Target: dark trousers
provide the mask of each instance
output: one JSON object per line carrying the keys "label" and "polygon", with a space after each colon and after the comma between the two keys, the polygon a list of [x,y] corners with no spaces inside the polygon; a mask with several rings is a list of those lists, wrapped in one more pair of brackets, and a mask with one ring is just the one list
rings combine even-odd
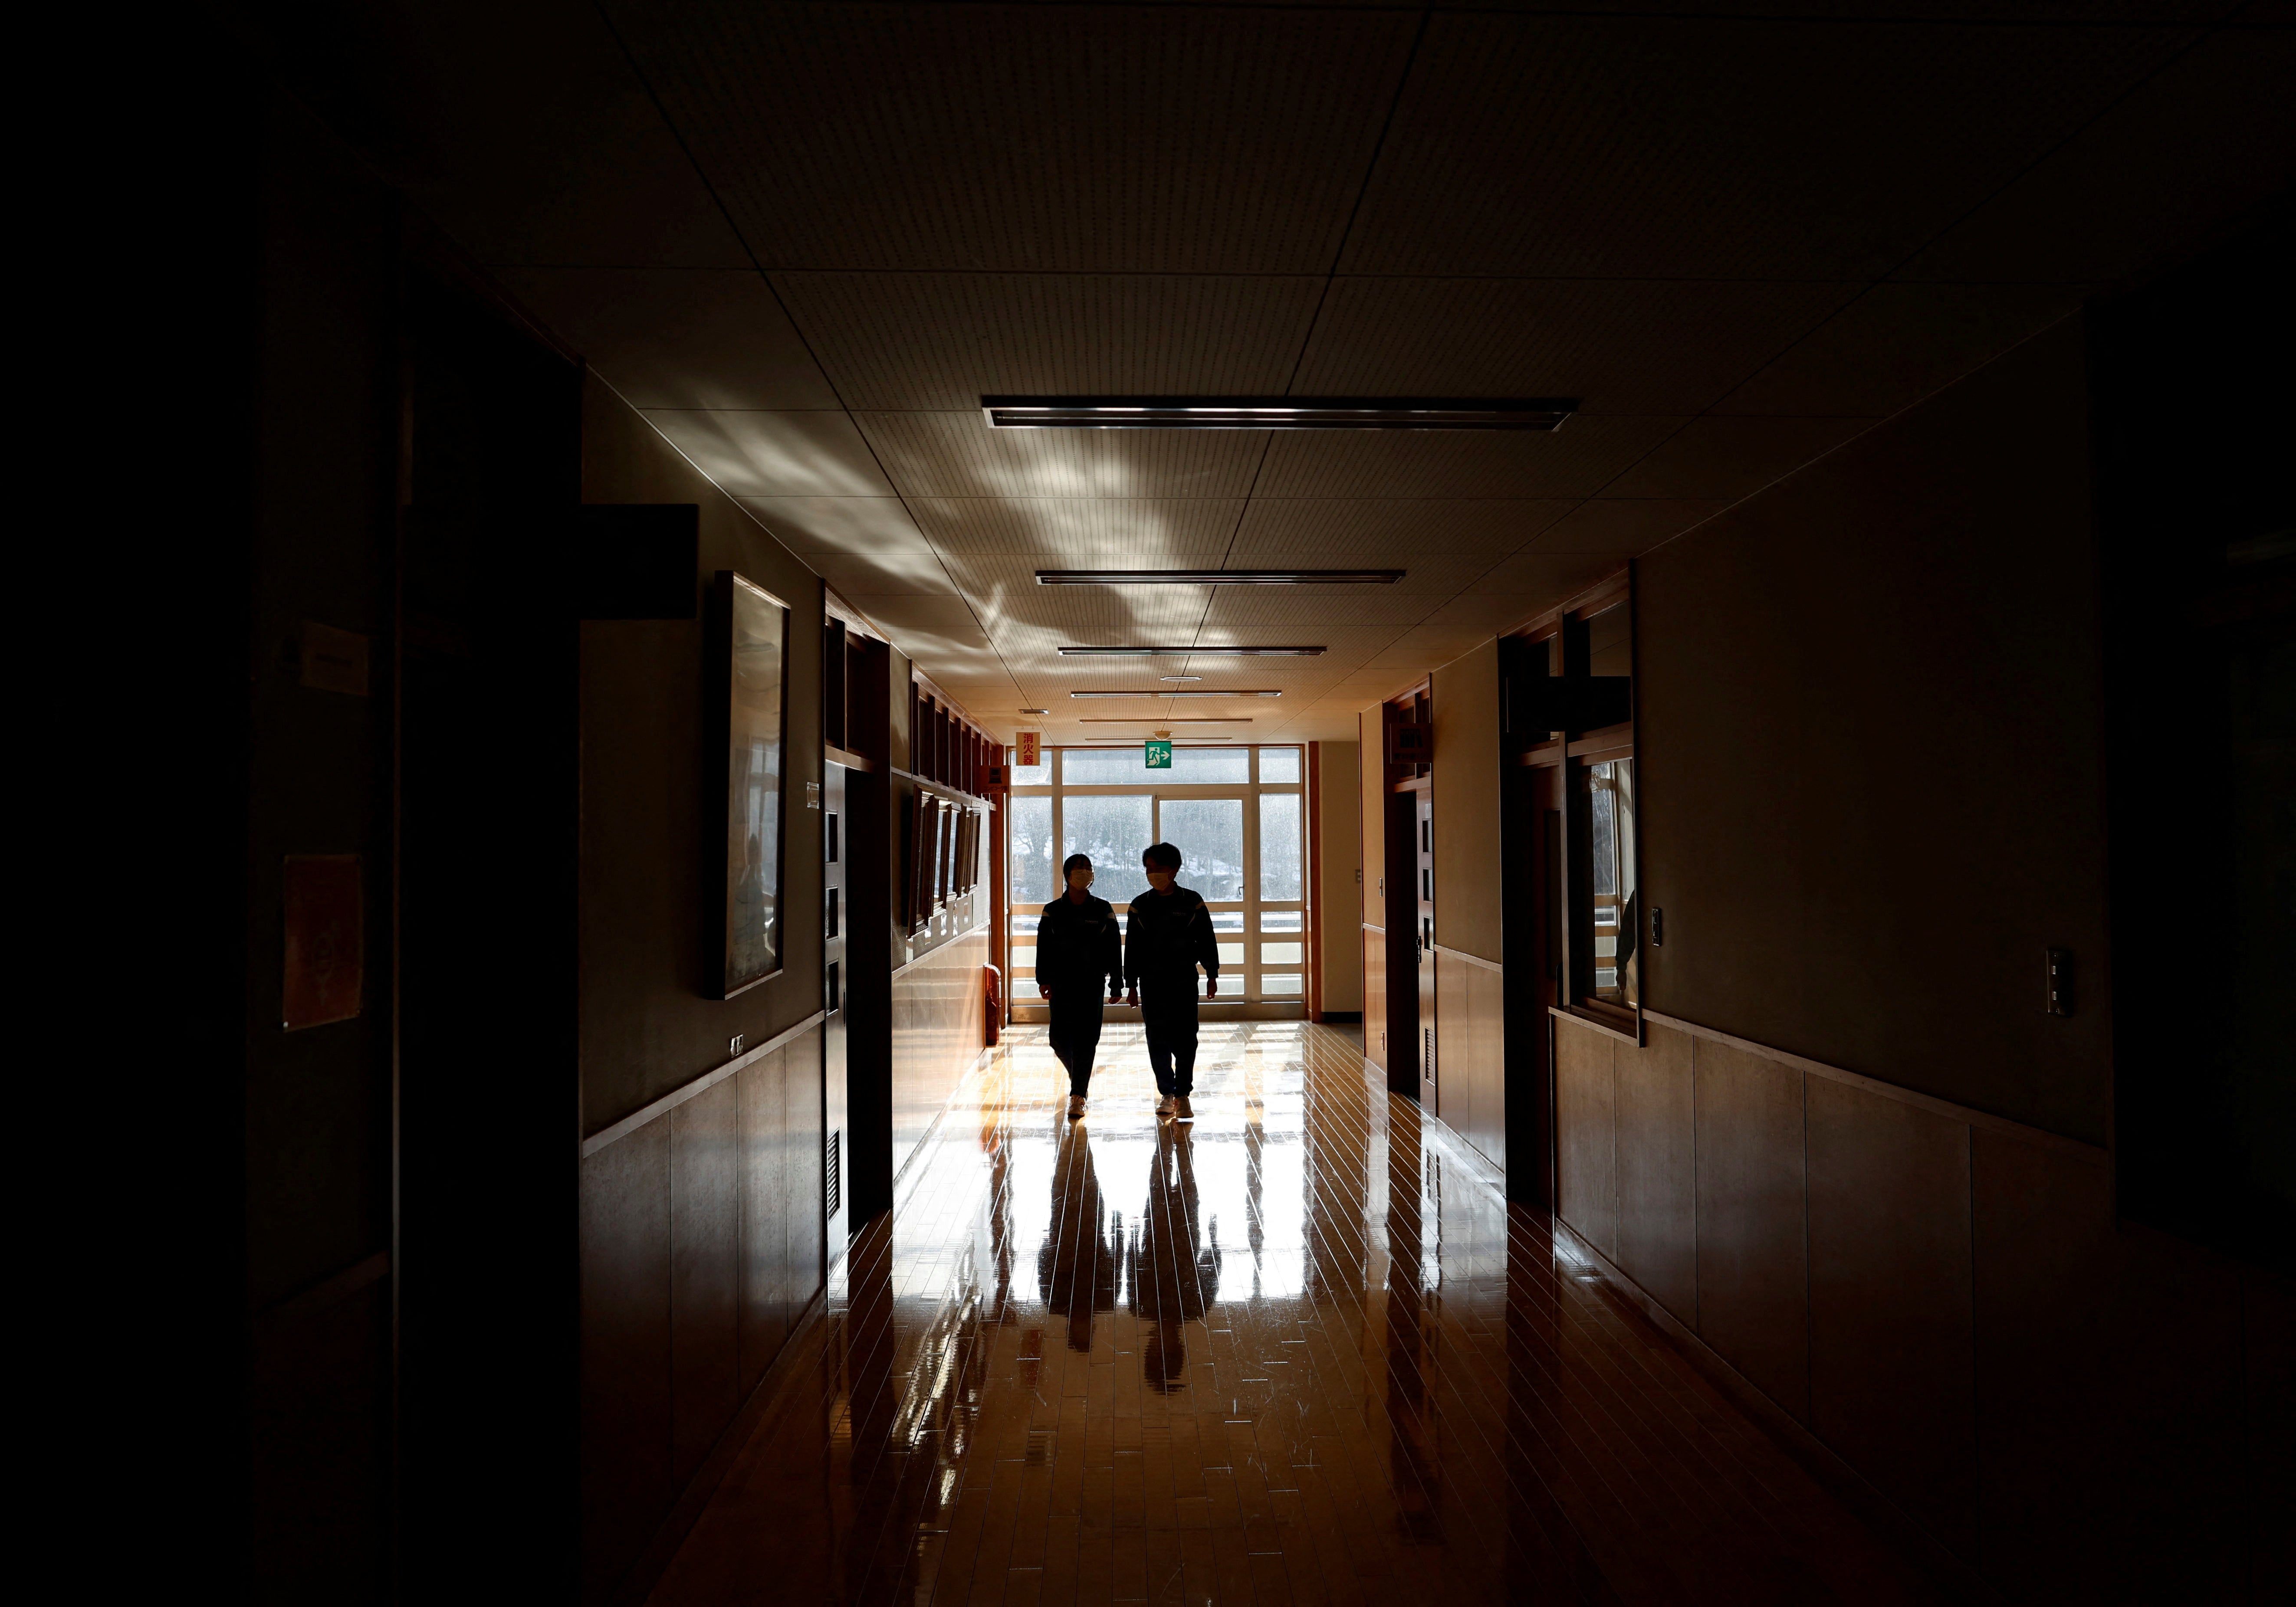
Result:
{"label": "dark trousers", "polygon": [[1184,979],[1152,983],[1144,978],[1141,984],[1141,1006],[1149,1056],[1160,1095],[1168,1097],[1191,1096],[1198,1041],[1198,999],[1193,973]]}
{"label": "dark trousers", "polygon": [[1103,1024],[1102,996],[1095,982],[1056,985],[1050,1006],[1050,1045],[1069,1073],[1071,1095],[1086,1095]]}

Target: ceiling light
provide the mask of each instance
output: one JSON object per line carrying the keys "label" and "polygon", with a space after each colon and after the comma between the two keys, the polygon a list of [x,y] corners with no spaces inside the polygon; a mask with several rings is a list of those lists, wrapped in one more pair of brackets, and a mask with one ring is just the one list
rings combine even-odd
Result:
{"label": "ceiling light", "polygon": [[1178,717],[1152,714],[1128,717],[1081,717],[1077,723],[1083,724],[1187,725],[1253,723],[1250,717]]}
{"label": "ceiling light", "polygon": [[1230,690],[1190,688],[1171,690],[1150,689],[1107,691],[1091,690],[1072,691],[1069,695],[1075,700],[1110,700],[1179,698],[1276,698],[1282,695],[1281,690],[1269,689]]}
{"label": "ceiling light", "polygon": [[1100,646],[1064,645],[1055,651],[1062,656],[1090,657],[1287,656],[1319,656],[1327,650],[1324,645],[1262,646],[1213,645],[1210,646],[1150,645]]}
{"label": "ceiling light", "polygon": [[1578,406],[1577,398],[1529,398],[1065,397],[983,396],[982,414],[991,429],[1326,430],[1552,431]]}
{"label": "ceiling light", "polygon": [[1403,570],[1040,570],[1035,572],[1038,585],[1173,585],[1202,586],[1246,585],[1389,585],[1405,577]]}
{"label": "ceiling light", "polygon": [[1159,677],[1160,682],[1168,684],[1191,683],[1201,682],[1204,677],[1194,676],[1168,676]]}
{"label": "ceiling light", "polygon": [[1047,715],[1051,712],[1048,709],[1034,708],[1019,709],[1018,712],[1027,715],[1044,716]]}

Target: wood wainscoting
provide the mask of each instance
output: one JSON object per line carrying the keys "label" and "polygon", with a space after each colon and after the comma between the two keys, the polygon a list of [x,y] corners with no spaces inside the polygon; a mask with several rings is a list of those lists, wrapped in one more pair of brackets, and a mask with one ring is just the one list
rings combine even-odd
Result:
{"label": "wood wainscoting", "polygon": [[2242,1601],[2262,1536],[2251,1530],[2264,1474],[2242,1447],[2287,1344],[2291,1299],[2286,1281],[2115,1218],[2106,1151],[1651,1012],[1643,1048],[1556,1013],[1558,1216],[1623,1277],[1634,1300],[1710,1353],[1879,1493],[1909,1528],[2013,1599]]}
{"label": "wood wainscoting", "polygon": [[708,1481],[712,1457],[822,1292],[826,1266],[823,1234],[822,1026],[818,1016],[586,1141],[580,1153],[581,1397],[583,1565],[586,1600],[609,1600],[676,1512],[695,1510],[689,1488]]}

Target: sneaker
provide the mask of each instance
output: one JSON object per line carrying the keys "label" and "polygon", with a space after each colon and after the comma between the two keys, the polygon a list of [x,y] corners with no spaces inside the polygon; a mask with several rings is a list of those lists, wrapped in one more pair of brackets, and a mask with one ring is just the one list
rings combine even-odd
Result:
{"label": "sneaker", "polygon": [[1169,1119],[1175,1116],[1177,1105],[1176,1099],[1170,1096],[1165,1096],[1160,1099],[1156,1106],[1156,1115],[1162,1119]]}
{"label": "sneaker", "polygon": [[1081,1119],[1086,1114],[1086,1102],[1083,1095],[1072,1095],[1069,1098],[1067,1113],[1070,1119],[1073,1120]]}
{"label": "sneaker", "polygon": [[1194,1118],[1190,1099],[1185,1096],[1179,1096],[1177,1101],[1177,1119],[1181,1122],[1193,1122]]}

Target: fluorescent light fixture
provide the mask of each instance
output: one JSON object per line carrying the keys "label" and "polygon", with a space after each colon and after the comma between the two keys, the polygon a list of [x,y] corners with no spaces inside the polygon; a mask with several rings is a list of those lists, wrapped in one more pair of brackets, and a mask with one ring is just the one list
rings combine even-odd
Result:
{"label": "fluorescent light fixture", "polygon": [[1148,645],[1103,646],[1065,645],[1055,650],[1062,656],[1087,657],[1190,657],[1319,656],[1327,651],[1324,645],[1283,646],[1203,646]]}
{"label": "fluorescent light fixture", "polygon": [[1472,430],[1553,431],[1577,410],[1578,398],[1332,398],[1264,397],[1200,398],[1173,397],[985,396],[980,398],[983,415],[991,429],[1283,430]]}
{"label": "fluorescent light fixture", "polygon": [[1092,690],[1073,691],[1068,695],[1076,700],[1105,700],[1184,698],[1278,698],[1283,694],[1279,689],[1229,690],[1189,688],[1170,690],[1156,689],[1106,691]]}
{"label": "fluorescent light fixture", "polygon": [[1186,684],[1200,683],[1204,677],[1197,676],[1180,675],[1158,677],[1160,683],[1168,684]]}
{"label": "fluorescent light fixture", "polygon": [[1188,725],[1254,723],[1249,717],[1198,717],[1151,714],[1138,717],[1083,717],[1078,719],[1079,724]]}
{"label": "fluorescent light fixture", "polygon": [[1374,585],[1390,585],[1405,577],[1403,570],[1038,570],[1035,577],[1040,586],[1155,585],[1208,586]]}
{"label": "fluorescent light fixture", "polygon": [[1016,710],[1025,715],[1046,716],[1050,714],[1050,709],[1034,708],[1025,708]]}

